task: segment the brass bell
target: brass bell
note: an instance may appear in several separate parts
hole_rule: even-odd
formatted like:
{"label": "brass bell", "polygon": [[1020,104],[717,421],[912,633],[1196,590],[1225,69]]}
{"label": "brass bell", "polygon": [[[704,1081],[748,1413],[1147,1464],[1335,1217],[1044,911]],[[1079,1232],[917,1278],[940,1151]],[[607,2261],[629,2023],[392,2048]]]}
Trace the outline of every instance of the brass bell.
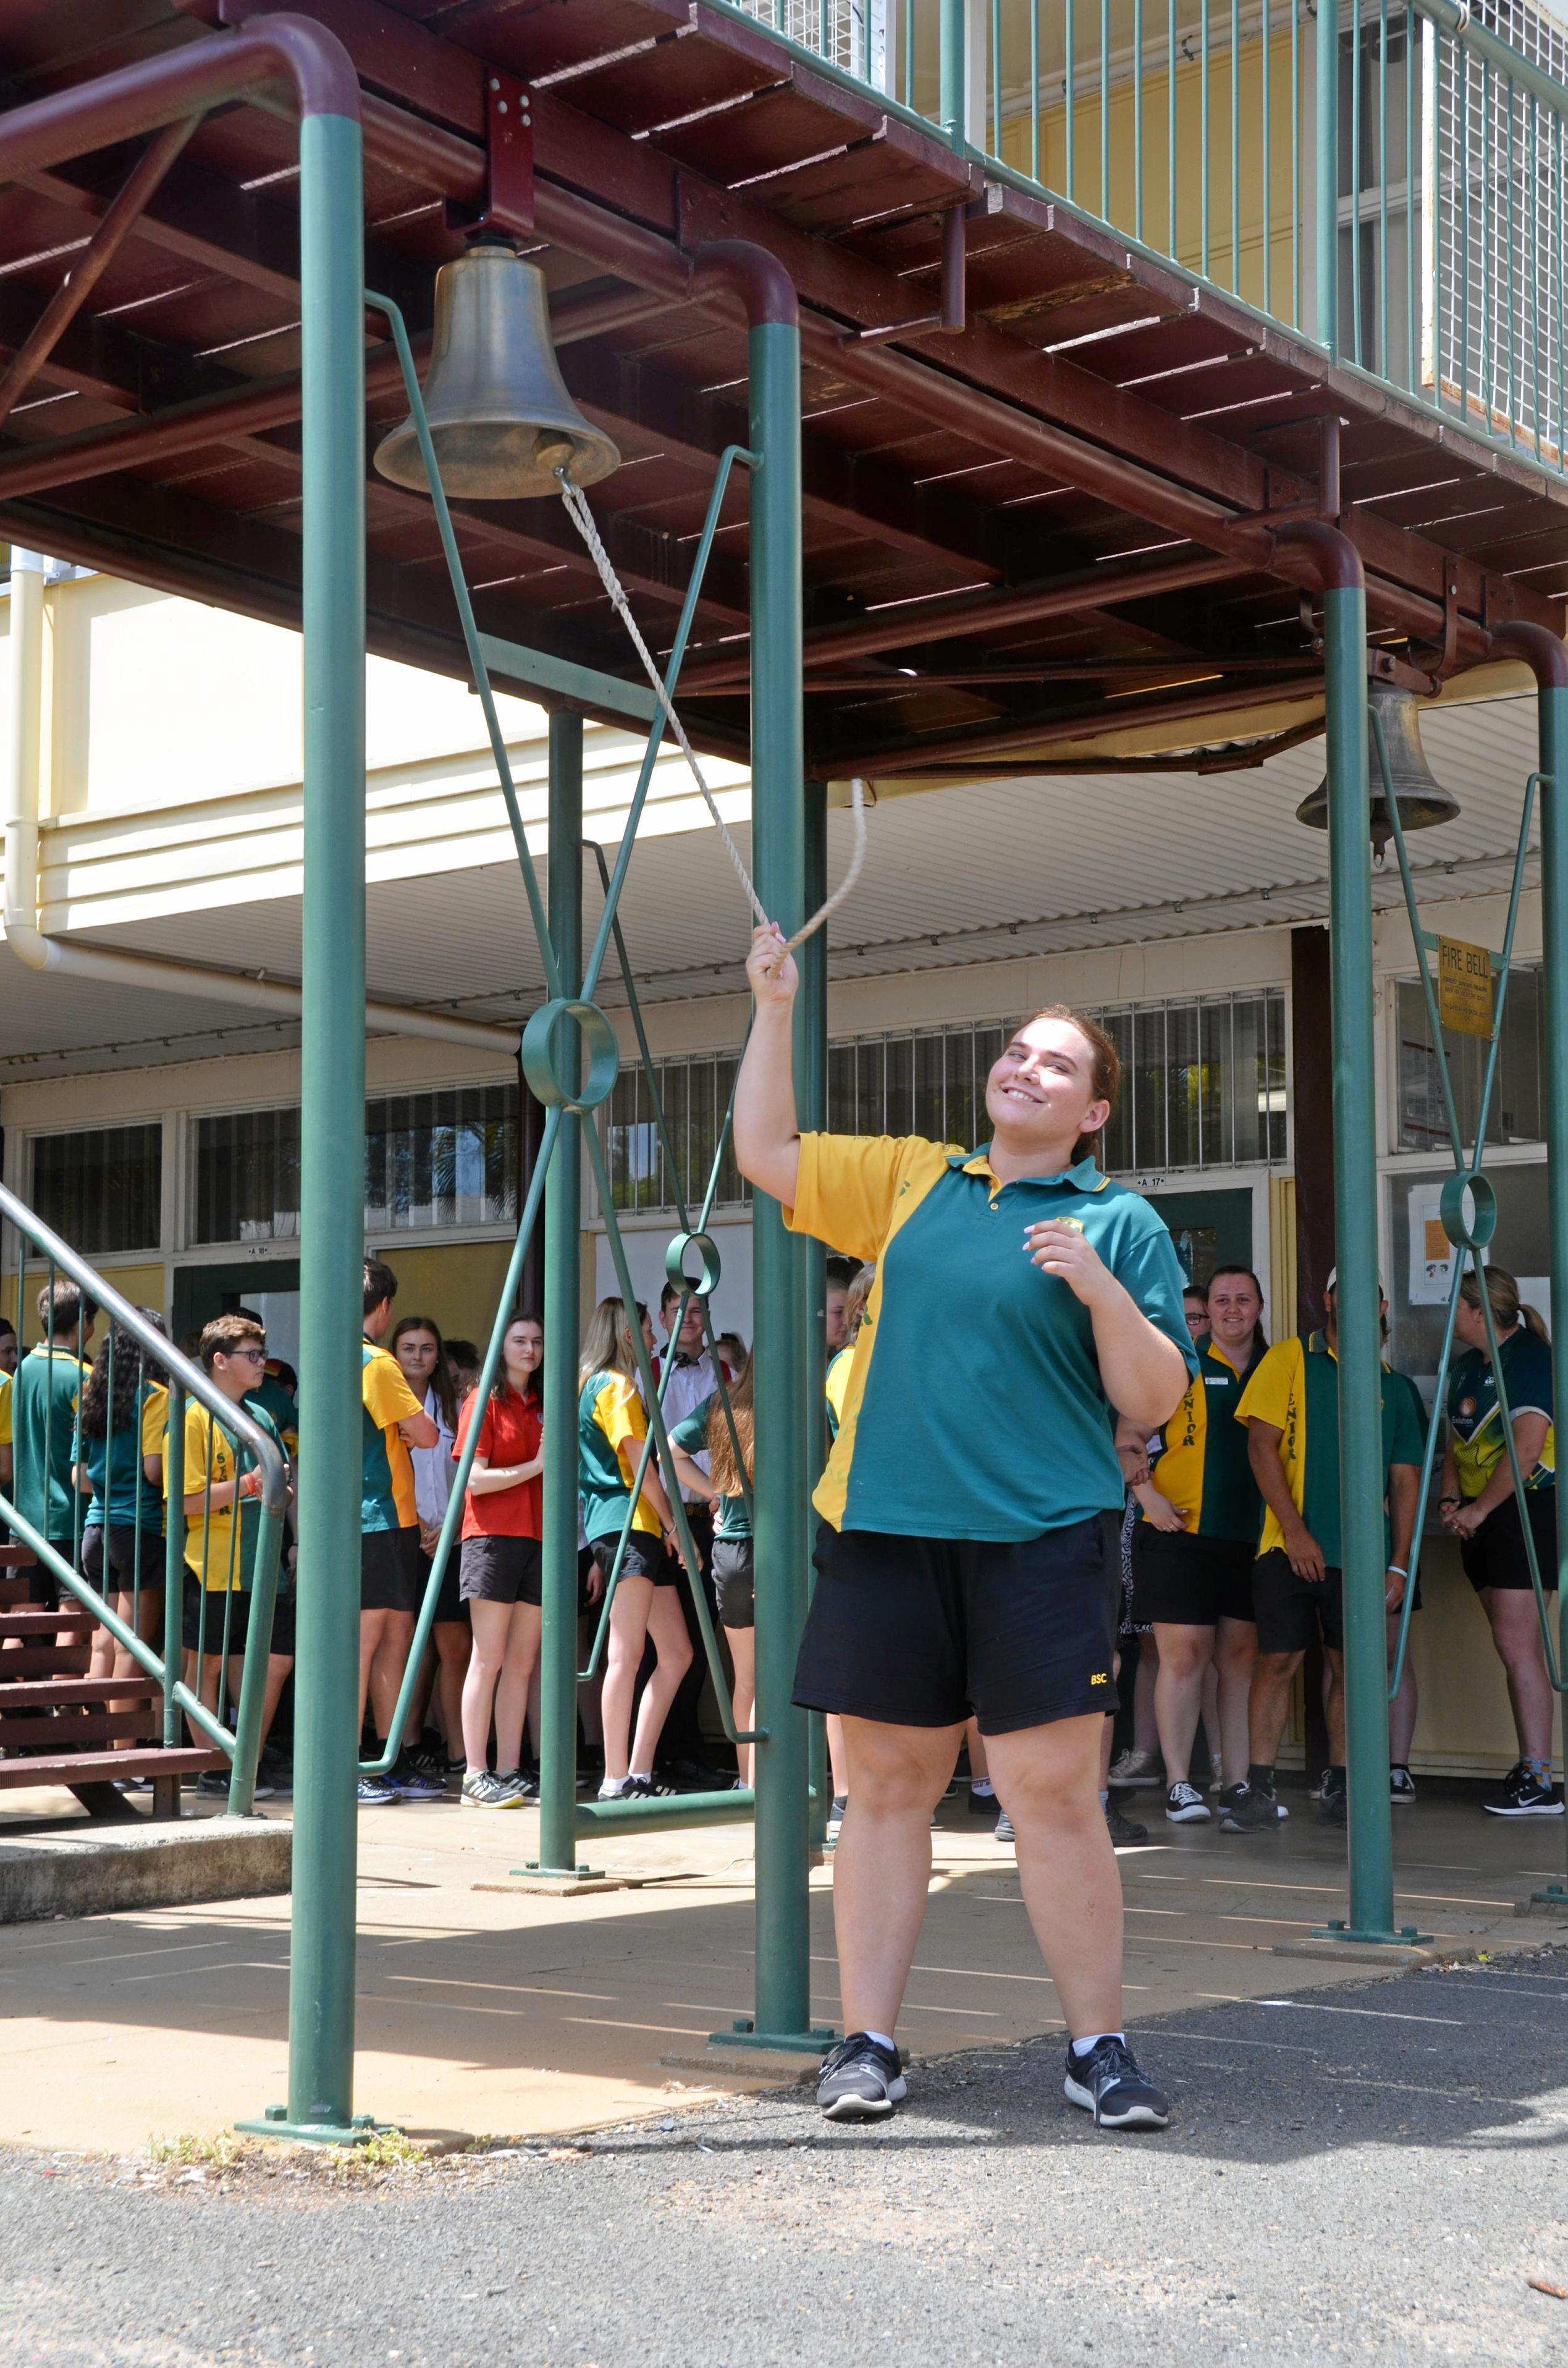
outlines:
{"label": "brass bell", "polygon": [[[1417,703],[1414,693],[1389,684],[1374,683],[1369,689],[1369,760],[1371,843],[1381,861],[1392,834],[1381,762],[1370,719],[1373,714],[1381,718],[1389,769],[1401,825],[1405,832],[1429,827],[1456,819],[1461,810],[1456,798],[1435,779],[1426,758],[1419,730]],[[1327,776],[1298,806],[1295,818],[1312,827],[1328,827],[1328,786]]]}
{"label": "brass bell", "polygon": [[[619,467],[621,454],[610,438],[583,416],[566,389],[552,348],[545,275],[505,242],[478,243],[437,273],[432,354],[422,391],[444,488],[451,497],[509,499],[556,493],[558,466],[579,487],[594,484]],[[411,417],[387,435],[374,453],[375,467],[386,478],[415,490],[428,491],[427,477]]]}

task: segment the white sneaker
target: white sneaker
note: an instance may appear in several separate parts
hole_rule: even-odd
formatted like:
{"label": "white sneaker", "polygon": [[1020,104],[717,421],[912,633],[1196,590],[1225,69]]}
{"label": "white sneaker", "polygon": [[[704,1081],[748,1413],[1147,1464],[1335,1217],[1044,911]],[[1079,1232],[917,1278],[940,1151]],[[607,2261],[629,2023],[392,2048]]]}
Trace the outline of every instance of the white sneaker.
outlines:
{"label": "white sneaker", "polygon": [[1165,1816],[1167,1821],[1172,1823],[1206,1822],[1210,1819],[1211,1812],[1201,1793],[1189,1782],[1182,1781],[1171,1786],[1167,1794]]}

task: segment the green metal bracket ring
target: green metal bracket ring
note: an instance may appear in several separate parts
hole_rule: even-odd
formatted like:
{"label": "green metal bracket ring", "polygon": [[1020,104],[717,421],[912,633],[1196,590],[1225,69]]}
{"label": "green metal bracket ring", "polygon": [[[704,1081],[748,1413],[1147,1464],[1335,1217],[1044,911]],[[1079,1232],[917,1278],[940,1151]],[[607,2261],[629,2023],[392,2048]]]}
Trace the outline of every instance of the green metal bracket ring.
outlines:
{"label": "green metal bracket ring", "polygon": [[1449,1243],[1466,1249],[1480,1250],[1491,1243],[1498,1221],[1495,1190],[1489,1178],[1476,1168],[1457,1170],[1444,1182],[1439,1203],[1440,1220]]}
{"label": "green metal bracket ring", "polygon": [[[672,1237],[665,1253],[665,1269],[670,1283],[678,1291],[710,1299],[718,1289],[722,1270],[720,1251],[712,1236],[704,1230],[691,1230],[678,1233]],[[695,1247],[700,1258],[700,1275],[695,1279],[687,1272],[684,1262],[687,1248]]]}
{"label": "green metal bracket ring", "polygon": [[[592,1002],[558,996],[543,1005],[528,1021],[521,1039],[521,1063],[527,1082],[539,1102],[581,1115],[599,1106],[610,1094],[619,1070],[619,1052],[611,1024],[602,1008]],[[575,1076],[561,1075],[556,1065],[556,1034],[562,1020],[574,1020],[581,1030],[581,1042],[590,1056],[586,1081],[578,1085]]]}

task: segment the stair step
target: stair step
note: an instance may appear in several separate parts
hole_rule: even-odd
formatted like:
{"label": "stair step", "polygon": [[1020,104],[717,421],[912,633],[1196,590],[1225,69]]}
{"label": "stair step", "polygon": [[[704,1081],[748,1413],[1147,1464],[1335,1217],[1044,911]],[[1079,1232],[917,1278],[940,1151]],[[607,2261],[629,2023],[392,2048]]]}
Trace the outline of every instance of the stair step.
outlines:
{"label": "stair step", "polygon": [[12,1645],[0,1651],[0,1670],[8,1680],[50,1676],[86,1675],[90,1659],[90,1649],[85,1640],[62,1647],[51,1641],[40,1644]]}
{"label": "stair step", "polygon": [[170,1778],[228,1766],[222,1752],[191,1747],[168,1750],[152,1748],[140,1750],[51,1754],[0,1760],[0,1787],[29,1787],[58,1784],[72,1786],[140,1775]]}
{"label": "stair step", "polygon": [[6,1683],[9,1662],[20,1655],[0,1654],[0,1721],[15,1711],[41,1709],[59,1704],[117,1703],[123,1706],[161,1698],[162,1689],[154,1679],[140,1675],[123,1678],[90,1679],[65,1675]]}
{"label": "stair step", "polygon": [[161,1722],[161,1715],[143,1704],[114,1709],[88,1707],[66,1710],[62,1716],[41,1711],[30,1714],[0,1716],[0,1751],[10,1752],[28,1747],[67,1748],[74,1751],[103,1746],[120,1736],[150,1744],[157,1740],[153,1730]]}
{"label": "stair step", "polygon": [[22,1567],[32,1565],[36,1559],[30,1548],[14,1542],[0,1542],[0,1567]]}
{"label": "stair step", "polygon": [[31,1606],[0,1611],[0,1636],[74,1632],[85,1633],[97,1624],[94,1616],[78,1603],[71,1602],[52,1611],[45,1607]]}

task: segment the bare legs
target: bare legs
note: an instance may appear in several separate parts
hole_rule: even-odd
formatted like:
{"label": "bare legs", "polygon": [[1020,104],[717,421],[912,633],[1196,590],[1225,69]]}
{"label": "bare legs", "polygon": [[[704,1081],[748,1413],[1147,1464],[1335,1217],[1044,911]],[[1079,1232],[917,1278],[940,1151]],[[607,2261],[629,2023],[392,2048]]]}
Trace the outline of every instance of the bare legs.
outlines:
{"label": "bare legs", "polygon": [[473,1600],[469,1604],[472,1624],[472,1649],[461,1692],[460,1721],[467,1770],[472,1775],[487,1769],[492,1716],[496,1729],[496,1772],[508,1775],[520,1767],[523,1725],[532,1672],[538,1654],[541,1623],[541,1607],[520,1601],[510,1603]]}
{"label": "bare legs", "polygon": [[[1121,1900],[1115,1856],[1097,1796],[1105,1721],[1097,1713],[986,1740],[988,1763],[1001,1803],[1014,1822],[1024,1900],[1054,1981],[1069,2031],[1075,2035],[1120,2028]],[[955,1761],[962,1728],[908,1728],[845,1717],[849,1803],[835,1863],[834,1897],[846,2029],[893,2032],[925,1910],[931,1865],[930,1818]]]}
{"label": "bare legs", "polygon": [[[726,1626],[722,1631],[731,1655],[733,1676],[731,1708],[736,1731],[743,1733],[753,1726],[755,1713],[755,1627],[736,1628]],[[755,1745],[737,1746],[738,1770],[741,1786],[750,1788],[755,1781]]]}
{"label": "bare legs", "polygon": [[1494,1645],[1504,1668],[1521,1759],[1550,1760],[1552,1746],[1553,1698],[1543,1656],[1533,1589],[1487,1588],[1481,1591],[1481,1601],[1491,1627]]}
{"label": "bare legs", "polygon": [[360,1613],[359,1720],[362,1728],[368,1691],[373,1710],[377,1734],[384,1742],[390,1735],[400,1687],[414,1633],[415,1616],[413,1612],[391,1610],[370,1610]]}
{"label": "bare legs", "polygon": [[[1418,1712],[1418,1691],[1412,1654],[1407,1653],[1399,1691],[1390,1706],[1390,1765],[1407,1769]],[[1388,1667],[1392,1676],[1398,1644],[1400,1618],[1397,1613],[1389,1617],[1387,1626]]]}
{"label": "bare legs", "polygon": [[[657,1588],[645,1577],[622,1576],[610,1611],[610,1630],[602,1699],[606,1781],[622,1781],[633,1770],[650,1774],[658,1737],[671,1702],[692,1656],[677,1588]],[[653,1640],[658,1660],[640,1703],[634,1743],[630,1734],[633,1699],[645,1641]]]}

